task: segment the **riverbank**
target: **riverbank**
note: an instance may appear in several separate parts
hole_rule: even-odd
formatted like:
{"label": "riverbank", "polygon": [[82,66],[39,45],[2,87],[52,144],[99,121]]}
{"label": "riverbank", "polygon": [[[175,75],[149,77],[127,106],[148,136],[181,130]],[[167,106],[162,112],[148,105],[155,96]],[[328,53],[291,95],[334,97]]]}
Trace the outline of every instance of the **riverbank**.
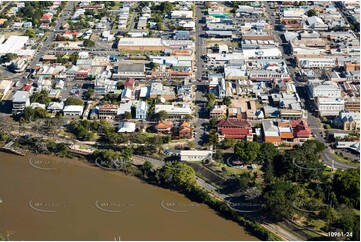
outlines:
{"label": "riverbank", "polygon": [[[222,201],[217,200],[214,196],[201,188],[197,186],[193,186],[191,190],[187,192],[181,191],[178,189],[173,189],[181,194],[185,195],[190,199],[205,204],[217,212],[217,214],[226,219],[230,219],[246,229],[246,231],[252,234],[262,240],[279,240],[281,239],[257,223],[251,220],[240,215],[235,211],[230,208],[227,204]],[[162,187],[167,188],[166,186],[160,184],[156,184],[155,182],[148,179],[142,174],[139,167],[133,166],[136,167],[136,172],[125,172],[125,174],[134,176],[141,180],[153,185]],[[86,158],[78,155],[76,159],[86,166],[94,168],[98,168],[89,157]],[[124,172],[111,172],[120,176],[124,176]],[[53,153],[52,157],[60,157]],[[74,155],[71,156],[73,157],[68,159],[74,159]]]}
{"label": "riverbank", "polygon": [[[18,156],[1,153],[2,158],[0,164],[0,195],[3,202],[0,206],[0,233],[6,237],[8,231],[14,231],[9,240],[75,240],[104,240],[109,241],[115,238],[125,240],[232,240],[236,241],[257,239],[237,224],[220,216],[205,204],[194,202],[178,192],[149,184],[135,177],[118,172],[105,172],[94,166],[81,160],[75,159],[59,158],[54,156],[42,155]],[[44,170],[31,166],[29,162],[36,166],[43,168],[58,168],[51,170]],[[40,212],[41,210],[56,210],[49,213]],[[31,205],[40,211],[32,209]]]}

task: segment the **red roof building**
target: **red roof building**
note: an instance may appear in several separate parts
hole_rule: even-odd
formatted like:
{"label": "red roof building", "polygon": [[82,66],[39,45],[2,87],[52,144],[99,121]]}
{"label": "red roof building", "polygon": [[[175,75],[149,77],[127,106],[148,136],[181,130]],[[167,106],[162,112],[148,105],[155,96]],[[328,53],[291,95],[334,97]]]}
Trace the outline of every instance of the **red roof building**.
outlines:
{"label": "red roof building", "polygon": [[225,139],[229,138],[236,139],[244,139],[249,140],[251,141],[253,137],[252,132],[252,130],[250,122],[246,120],[236,119],[222,119],[217,125],[218,130],[220,138],[224,138]]}
{"label": "red roof building", "polygon": [[135,80],[133,78],[129,78],[125,81],[124,86],[124,87],[129,89],[133,89],[135,85]]}
{"label": "red roof building", "polygon": [[293,120],[291,121],[293,132],[293,137],[299,139],[299,141],[305,141],[312,137],[312,132],[309,127],[307,121],[300,119],[302,120]]}

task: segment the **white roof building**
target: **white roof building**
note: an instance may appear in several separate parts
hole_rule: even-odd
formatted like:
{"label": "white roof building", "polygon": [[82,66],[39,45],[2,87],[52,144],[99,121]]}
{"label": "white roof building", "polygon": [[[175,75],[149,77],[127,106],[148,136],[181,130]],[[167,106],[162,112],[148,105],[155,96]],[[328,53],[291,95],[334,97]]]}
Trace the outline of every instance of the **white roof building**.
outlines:
{"label": "white roof building", "polygon": [[211,160],[213,152],[210,150],[181,150],[180,153],[180,157],[182,161],[201,161],[207,159]]}
{"label": "white roof building", "polygon": [[80,105],[67,105],[69,106],[65,106],[63,110],[64,116],[78,116],[82,115],[83,109],[84,107]]}
{"label": "white roof building", "polygon": [[0,56],[10,53],[18,54],[19,51],[24,48],[25,44],[28,42],[29,38],[28,36],[10,36],[5,43],[1,44],[0,45]]}
{"label": "white roof building", "polygon": [[136,124],[131,122],[120,122],[119,124],[119,128],[118,132],[121,133],[132,133],[134,132],[136,128]]}

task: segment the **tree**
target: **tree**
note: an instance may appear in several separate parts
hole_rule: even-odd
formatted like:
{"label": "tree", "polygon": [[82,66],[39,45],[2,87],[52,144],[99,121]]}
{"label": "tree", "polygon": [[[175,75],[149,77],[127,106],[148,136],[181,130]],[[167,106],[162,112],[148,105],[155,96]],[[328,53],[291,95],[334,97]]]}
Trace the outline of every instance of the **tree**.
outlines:
{"label": "tree", "polygon": [[25,35],[29,37],[30,38],[31,38],[35,37],[35,33],[32,29],[28,28],[25,32]]}
{"label": "tree", "polygon": [[196,176],[195,172],[191,166],[182,163],[176,162],[174,163],[167,163],[161,168],[157,174],[159,178],[160,183],[161,183],[168,186],[176,188],[182,191],[183,190],[188,190],[188,191],[195,185],[196,181]]}
{"label": "tree", "polygon": [[218,122],[219,121],[215,118],[211,118],[209,121],[210,126],[212,126],[212,127],[216,125]]}
{"label": "tree", "polygon": [[186,114],[184,117],[184,119],[188,122],[192,120],[193,118],[193,116],[192,115]]}
{"label": "tree", "polygon": [[360,177],[360,173],[358,169],[350,169],[346,170],[337,170],[334,177],[333,182],[333,189],[339,202],[355,208],[358,209],[360,205],[360,182],[359,184]]}
{"label": "tree", "polygon": [[46,106],[50,103],[51,99],[52,98],[49,98],[48,94],[49,94],[47,90],[44,89],[39,92],[35,92],[31,97],[31,103],[36,102],[43,104],[47,105]]}
{"label": "tree", "polygon": [[124,111],[123,118],[123,119],[127,120],[132,119],[132,117],[131,113],[126,111],[125,113]]}
{"label": "tree", "polygon": [[295,214],[297,210],[295,210],[293,202],[294,202],[301,198],[300,193],[301,195],[301,191],[300,186],[289,181],[282,179],[277,179],[275,182],[270,184],[265,187],[262,197],[263,203],[268,211],[270,211],[275,218],[292,218],[294,214]]}
{"label": "tree", "polygon": [[237,142],[237,140],[235,139],[224,139],[222,142],[222,144],[223,148],[228,149],[226,148],[231,148],[231,147],[233,148]]}
{"label": "tree", "polygon": [[232,101],[230,97],[225,97],[223,100],[223,104],[227,106],[228,108],[232,103]]}
{"label": "tree", "polygon": [[160,121],[162,121],[168,118],[168,113],[166,111],[162,110],[160,111],[156,114],[155,115],[155,120]]}
{"label": "tree", "polygon": [[212,145],[213,146],[217,144],[218,144],[219,140],[218,138],[218,134],[216,130],[212,129],[211,129],[208,136],[208,145]]}
{"label": "tree", "polygon": [[257,157],[257,161],[261,162],[262,163],[267,162],[271,162],[279,153],[278,149],[271,143],[267,143],[263,142],[260,146],[260,151]]}
{"label": "tree", "polygon": [[95,45],[95,42],[91,40],[87,39],[83,41],[83,46],[86,47],[91,47]]}
{"label": "tree", "polygon": [[153,70],[158,69],[159,65],[158,63],[152,62],[150,64],[150,68]]}
{"label": "tree", "polygon": [[92,88],[91,88],[87,89],[88,90],[84,93],[84,97],[88,100],[92,98],[90,97],[92,97],[94,93],[94,89]]}
{"label": "tree", "polygon": [[316,9],[311,9],[307,11],[306,14],[308,17],[316,16],[318,13]]}
{"label": "tree", "polygon": [[241,141],[237,143],[234,148],[234,153],[238,155],[242,161],[244,161],[250,163],[254,161],[257,157],[260,151],[260,144],[257,142],[243,141]]}
{"label": "tree", "polygon": [[10,62],[15,59],[18,58],[18,55],[13,53],[9,53],[5,54],[5,55],[1,57],[1,61],[2,63],[6,62]]}
{"label": "tree", "polygon": [[141,173],[142,171],[143,176],[148,177],[149,175],[152,171],[154,166],[153,165],[150,161],[145,161],[141,167],[140,166]]}
{"label": "tree", "polygon": [[214,104],[216,100],[216,97],[214,93],[208,92],[210,93],[207,93],[205,97],[206,97],[207,101],[207,108],[211,108]]}
{"label": "tree", "polygon": [[130,161],[130,160],[133,155],[133,151],[132,149],[127,147],[123,147],[121,151],[120,152],[121,157],[123,157],[126,161]]}
{"label": "tree", "polygon": [[68,97],[65,102],[64,104],[65,106],[72,105],[79,105],[83,106],[84,104],[85,103],[81,100],[77,98],[72,97]]}

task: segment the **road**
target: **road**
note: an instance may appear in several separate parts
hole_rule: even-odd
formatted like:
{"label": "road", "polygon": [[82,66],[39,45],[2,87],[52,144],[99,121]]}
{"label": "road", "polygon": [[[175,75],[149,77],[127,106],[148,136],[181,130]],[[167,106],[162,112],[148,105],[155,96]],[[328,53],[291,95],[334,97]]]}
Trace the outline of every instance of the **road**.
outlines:
{"label": "road", "polygon": [[134,26],[134,21],[135,17],[137,14],[137,10],[136,10],[138,6],[138,2],[136,2],[136,4],[134,8],[134,11],[131,18],[129,23],[128,32],[132,31]]}
{"label": "road", "polygon": [[195,42],[196,52],[196,65],[197,69],[196,74],[196,80],[195,85],[196,89],[195,100],[195,111],[197,115],[197,118],[195,123],[196,127],[196,133],[194,141],[197,149],[201,149],[204,142],[205,134],[204,136],[203,127],[209,122],[206,118],[207,113],[205,107],[206,99],[204,95],[206,91],[204,83],[202,80],[203,68],[202,69],[203,62],[202,55],[206,54],[206,49],[204,43],[205,39],[203,37],[204,31],[203,29],[204,25],[201,21],[204,16],[200,5],[196,4],[196,16],[195,20],[196,24],[196,38]]}
{"label": "road", "polygon": [[47,52],[50,45],[53,41],[55,36],[55,32],[56,31],[60,30],[61,26],[63,25],[66,18],[68,12],[73,11],[74,5],[75,7],[75,2],[67,2],[66,6],[62,13],[61,14],[59,19],[54,29],[55,30],[50,32],[42,46],[38,51],[30,63],[29,66],[32,70],[40,61],[40,60],[45,53]]}

